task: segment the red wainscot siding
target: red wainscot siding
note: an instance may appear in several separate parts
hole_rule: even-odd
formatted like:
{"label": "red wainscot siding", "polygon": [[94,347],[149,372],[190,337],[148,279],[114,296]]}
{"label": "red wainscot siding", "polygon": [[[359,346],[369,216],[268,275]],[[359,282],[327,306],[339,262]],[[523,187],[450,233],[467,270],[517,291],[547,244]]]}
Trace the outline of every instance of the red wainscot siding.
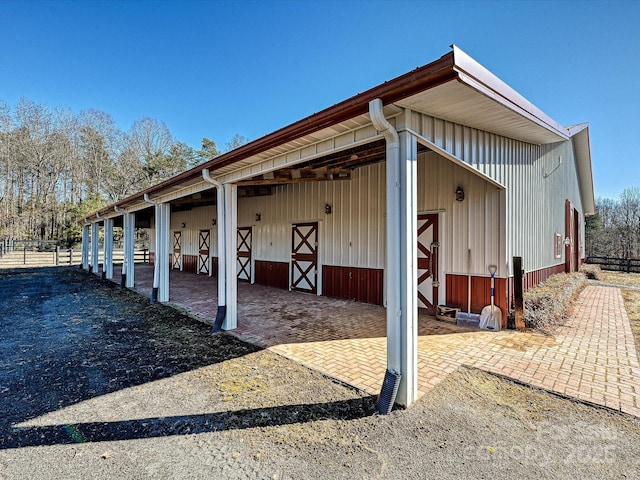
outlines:
{"label": "red wainscot siding", "polygon": [[[449,306],[459,308],[463,311],[468,312],[468,275],[446,274],[446,305]],[[491,281],[490,277],[480,276],[471,276],[471,313],[480,313],[484,307],[491,304],[491,300],[490,289]],[[503,328],[507,328],[507,279],[503,278],[495,278],[495,304],[502,310],[502,324]]]}
{"label": "red wainscot siding", "polygon": [[[446,304],[467,311],[468,276],[464,275],[458,275],[446,274]],[[507,326],[507,315],[513,304],[513,276],[508,279],[500,278],[495,278],[495,304],[502,309],[503,327]],[[490,277],[472,277],[471,288],[472,297],[471,308],[471,313],[480,313],[483,307],[490,304]],[[551,275],[564,272],[565,264],[561,264],[529,272],[525,272],[523,288],[525,292],[548,279]]]}
{"label": "red wainscot siding", "polygon": [[381,269],[374,269],[351,267],[332,266],[324,265],[322,270],[323,276],[323,295],[379,305],[383,304],[383,285],[384,271]]}
{"label": "red wainscot siding", "polygon": [[198,258],[196,255],[188,255],[182,254],[182,269],[184,272],[195,273],[197,272],[197,268]]}
{"label": "red wainscot siding", "polygon": [[286,262],[280,262],[260,260],[255,260],[255,283],[276,288],[285,289],[289,289],[289,264]]}
{"label": "red wainscot siding", "polygon": [[522,290],[526,291],[530,288],[534,287],[548,279],[552,275],[565,272],[565,264],[559,264],[557,265],[530,272],[526,272],[523,281],[524,285]]}

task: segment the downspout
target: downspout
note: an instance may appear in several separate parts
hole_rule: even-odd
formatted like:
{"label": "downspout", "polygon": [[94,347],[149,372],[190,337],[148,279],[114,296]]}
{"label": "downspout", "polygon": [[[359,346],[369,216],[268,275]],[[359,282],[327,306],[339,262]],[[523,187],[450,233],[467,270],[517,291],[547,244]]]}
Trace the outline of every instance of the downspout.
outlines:
{"label": "downspout", "polygon": [[[385,277],[387,308],[387,369],[376,407],[379,413],[388,414],[392,410],[403,374],[402,370],[402,336],[397,323],[402,316],[401,286],[395,281],[400,275],[399,270],[400,266],[390,257],[389,252],[400,252],[402,238],[396,222],[398,213],[393,206],[399,203],[399,186],[397,176],[392,176],[392,169],[398,167],[400,155],[400,143],[398,133],[385,117],[381,99],[377,98],[369,102],[369,113],[373,126],[384,136],[386,143],[387,183],[386,247],[387,251],[386,260],[386,273]],[[393,193],[397,198],[392,198],[389,187],[395,183]]]}
{"label": "downspout", "polygon": [[[387,169],[390,162],[395,165],[399,162],[400,150],[399,136],[393,125],[390,124],[384,115],[382,102],[379,98],[369,101],[369,114],[374,128],[384,136],[386,142],[387,160]],[[396,285],[387,285],[387,293],[386,298],[387,302],[387,306],[392,305],[396,306],[400,305],[399,291]],[[387,229],[387,243],[397,249],[399,249],[401,240],[401,233],[397,228]]]}
{"label": "downspout", "polygon": [[210,176],[209,169],[205,168],[202,172],[203,179],[214,186],[217,194],[217,228],[218,250],[218,261],[219,265],[218,278],[218,308],[216,318],[212,330],[214,334],[221,330],[226,314],[226,246],[225,241],[226,219],[224,204],[224,194],[222,184]]}
{"label": "downspout", "polygon": [[[127,270],[126,253],[126,248],[123,244],[123,264],[121,274],[120,289],[124,289],[126,285]],[[122,214],[123,218],[123,232],[124,230],[124,214],[127,213],[117,205],[115,205],[113,210],[117,213]],[[126,236],[124,241],[126,245]]]}
{"label": "downspout", "polygon": [[[153,304],[157,303],[159,283],[160,279],[160,274],[157,262],[159,261],[159,252],[158,229],[157,217],[156,220],[154,242],[155,248],[156,261],[154,265],[154,273],[152,290],[151,297],[151,303]],[[147,192],[144,195],[144,200],[148,203],[156,207],[158,206],[158,202],[151,200]]]}

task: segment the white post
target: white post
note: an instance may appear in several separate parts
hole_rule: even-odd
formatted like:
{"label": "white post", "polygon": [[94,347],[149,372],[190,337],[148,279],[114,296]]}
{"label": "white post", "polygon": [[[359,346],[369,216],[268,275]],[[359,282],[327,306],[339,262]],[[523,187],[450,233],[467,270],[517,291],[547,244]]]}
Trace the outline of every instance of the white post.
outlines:
{"label": "white post", "polygon": [[[169,256],[170,252],[169,248],[170,228],[170,205],[167,203],[157,203],[155,206],[155,244],[154,276],[153,288],[157,295],[157,302],[167,302],[169,299]],[[154,296],[152,293],[152,300],[154,300]]]}
{"label": "white post", "polygon": [[135,213],[124,213],[123,218],[123,228],[124,244],[123,261],[122,274],[125,279],[124,286],[127,288],[133,288],[135,284],[134,252],[135,232]]}
{"label": "white post", "polygon": [[114,222],[112,218],[108,218],[104,220],[104,265],[103,270],[105,273],[105,279],[113,279],[113,230]]}
{"label": "white post", "polygon": [[91,225],[91,269],[94,274],[99,274],[99,223],[94,221]]}
{"label": "white post", "polygon": [[402,350],[401,360],[403,376],[399,389],[397,399],[400,404],[409,405],[418,399],[418,371],[417,338],[418,329],[417,260],[417,142],[415,136],[403,130],[399,133],[400,143],[400,219],[399,230],[404,233],[401,238],[399,265],[401,272],[401,297],[402,305],[401,310],[407,313],[402,315],[400,327]]}
{"label": "white post", "polygon": [[226,306],[227,304],[226,316],[222,326],[223,330],[229,330],[237,328],[237,186],[233,184],[224,184],[225,207],[226,211],[224,230],[225,234],[224,251],[219,251],[219,257],[224,254],[226,266]]}
{"label": "white post", "polygon": [[[401,380],[395,402],[406,407],[418,399],[417,378],[417,319],[418,315],[417,300],[417,145],[416,138],[406,130],[396,133],[392,126],[385,120],[380,118],[381,104],[371,105],[372,117],[378,117],[376,128],[384,133],[387,140],[386,163],[386,230],[387,234],[386,249],[387,303],[387,367],[389,371],[401,374]],[[402,123],[405,118],[399,118],[396,123]]]}
{"label": "white post", "polygon": [[89,225],[83,225],[82,232],[82,268],[87,271],[89,267]]}

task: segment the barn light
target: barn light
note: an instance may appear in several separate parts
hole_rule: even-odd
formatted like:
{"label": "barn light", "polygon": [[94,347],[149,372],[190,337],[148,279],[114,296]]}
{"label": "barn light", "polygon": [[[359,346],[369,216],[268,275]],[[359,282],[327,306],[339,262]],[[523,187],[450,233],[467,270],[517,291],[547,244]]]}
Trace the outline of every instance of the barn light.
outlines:
{"label": "barn light", "polygon": [[255,221],[257,222],[261,221],[261,215],[260,213],[256,213],[255,216]]}
{"label": "barn light", "polygon": [[181,225],[182,228],[186,228],[186,223],[184,222],[182,222]]}
{"label": "barn light", "polygon": [[462,187],[459,186],[456,190],[455,193],[455,197],[456,201],[460,201],[460,202],[464,200],[464,192],[462,188]]}
{"label": "barn light", "polygon": [[326,204],[324,210],[327,215],[332,213],[332,206],[330,204]]}
{"label": "barn light", "polygon": [[215,218],[213,218],[211,222],[212,227],[213,226],[216,226],[217,224],[217,219]]}

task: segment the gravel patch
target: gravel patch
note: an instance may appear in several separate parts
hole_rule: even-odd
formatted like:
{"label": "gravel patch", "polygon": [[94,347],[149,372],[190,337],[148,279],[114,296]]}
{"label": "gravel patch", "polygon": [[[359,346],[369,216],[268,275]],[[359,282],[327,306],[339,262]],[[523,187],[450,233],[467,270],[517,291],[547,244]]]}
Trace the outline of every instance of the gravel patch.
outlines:
{"label": "gravel patch", "polygon": [[374,413],[375,398],[341,384],[296,363],[225,334],[211,335],[209,327],[163,305],[150,305],[148,299],[77,270],[53,269],[0,271],[0,412],[0,479],[37,479],[134,478],[138,479],[227,478],[231,479],[404,478],[637,478],[640,461],[640,420],[570,400],[473,369],[461,368],[407,410],[396,410],[384,417]]}

